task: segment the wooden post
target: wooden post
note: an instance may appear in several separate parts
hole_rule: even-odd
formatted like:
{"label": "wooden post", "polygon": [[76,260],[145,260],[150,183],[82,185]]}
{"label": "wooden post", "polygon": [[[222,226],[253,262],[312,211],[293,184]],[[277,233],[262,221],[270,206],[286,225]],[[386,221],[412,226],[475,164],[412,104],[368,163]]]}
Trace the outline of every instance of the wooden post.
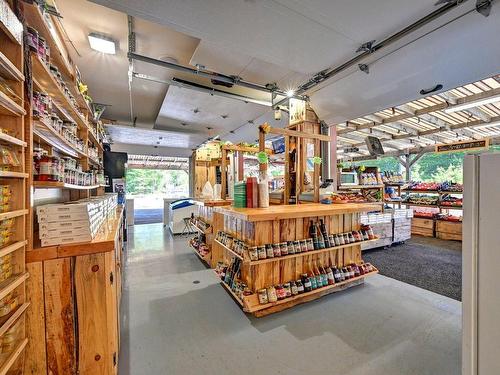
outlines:
{"label": "wooden post", "polygon": [[285,163],[284,184],[284,195],[283,204],[289,204],[290,198],[290,192],[291,188],[290,177],[289,165],[290,161],[290,137],[287,135],[284,136],[285,142]]}
{"label": "wooden post", "polygon": [[[314,164],[314,175],[313,179],[314,189],[314,201],[315,203],[319,203],[319,192],[320,168],[320,164]],[[314,139],[314,156],[316,157],[320,157],[320,141],[316,139],[315,141]]]}
{"label": "wooden post", "polygon": [[[259,152],[265,152],[265,133],[264,131],[260,126],[259,131]],[[268,166],[267,163],[259,163],[259,167],[260,175],[265,174],[267,175],[267,170]]]}
{"label": "wooden post", "polygon": [[227,151],[223,146],[222,150],[221,171],[221,197],[222,199],[226,199],[226,188],[227,182],[226,167]]}
{"label": "wooden post", "polygon": [[329,160],[329,179],[333,179],[334,189],[337,190],[338,183],[337,168],[337,131],[336,126],[329,127],[330,137]]}

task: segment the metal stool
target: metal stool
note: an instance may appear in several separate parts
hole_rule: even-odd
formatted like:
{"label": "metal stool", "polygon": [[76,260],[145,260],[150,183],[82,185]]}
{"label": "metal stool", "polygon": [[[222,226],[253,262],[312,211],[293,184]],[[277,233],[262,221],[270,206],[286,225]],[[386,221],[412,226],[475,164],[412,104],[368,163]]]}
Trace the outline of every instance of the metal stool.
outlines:
{"label": "metal stool", "polygon": [[183,218],[183,219],[185,226],[183,230],[182,231],[181,235],[185,235],[184,234],[188,235],[194,232],[193,229],[190,216],[186,218]]}

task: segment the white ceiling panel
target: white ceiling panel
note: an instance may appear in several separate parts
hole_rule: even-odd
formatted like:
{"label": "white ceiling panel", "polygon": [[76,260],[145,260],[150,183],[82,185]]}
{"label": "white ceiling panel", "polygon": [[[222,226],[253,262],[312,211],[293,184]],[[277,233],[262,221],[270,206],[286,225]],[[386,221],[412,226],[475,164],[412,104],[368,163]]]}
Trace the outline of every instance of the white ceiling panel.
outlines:
{"label": "white ceiling panel", "polygon": [[158,147],[186,148],[190,149],[196,146],[206,140],[205,136],[201,134],[196,134],[185,132],[175,131],[177,132],[167,131],[153,130],[137,127],[114,125],[107,125],[106,129],[111,139],[112,143],[131,144],[135,144],[145,146]]}
{"label": "white ceiling panel", "polygon": [[492,41],[493,36],[500,35],[500,3],[494,2],[491,16],[485,17],[473,12],[412,43],[407,47],[396,51],[370,65],[370,73],[366,74],[354,68],[351,73],[329,84],[311,95],[312,106],[323,120],[330,124],[337,123],[372,113],[422,97],[419,93],[421,89],[443,84],[443,91],[498,74],[500,70],[500,43]]}
{"label": "white ceiling panel", "polygon": [[207,134],[207,127],[213,127],[212,135],[232,130],[244,123],[257,117],[266,111],[268,107],[260,105],[222,97],[187,89],[171,86],[168,91],[163,102],[157,121],[157,125],[165,128],[174,121],[187,123],[186,129],[197,129],[199,133]]}

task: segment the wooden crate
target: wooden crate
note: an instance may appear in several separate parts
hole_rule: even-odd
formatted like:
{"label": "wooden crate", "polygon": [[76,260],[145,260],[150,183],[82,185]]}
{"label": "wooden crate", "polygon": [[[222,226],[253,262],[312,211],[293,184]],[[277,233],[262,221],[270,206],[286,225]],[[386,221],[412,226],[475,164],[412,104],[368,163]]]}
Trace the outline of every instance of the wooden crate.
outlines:
{"label": "wooden crate", "polygon": [[411,232],[412,234],[424,236],[429,237],[434,237],[435,223],[433,219],[413,218],[412,221],[411,228]]}
{"label": "wooden crate", "polygon": [[454,222],[442,221],[438,220],[436,223],[436,237],[445,240],[451,240],[462,241],[462,222]]}

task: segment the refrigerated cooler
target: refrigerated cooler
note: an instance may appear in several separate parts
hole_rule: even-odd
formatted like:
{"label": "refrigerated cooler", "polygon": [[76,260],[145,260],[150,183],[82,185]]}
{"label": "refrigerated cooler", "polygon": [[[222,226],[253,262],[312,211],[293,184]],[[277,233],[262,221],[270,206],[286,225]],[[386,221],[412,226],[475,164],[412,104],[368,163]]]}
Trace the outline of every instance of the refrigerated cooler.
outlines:
{"label": "refrigerated cooler", "polygon": [[464,200],[463,235],[462,302],[463,314],[462,375],[493,375],[500,374],[500,252],[500,153],[486,153],[478,155],[469,155],[465,157],[464,166]]}

